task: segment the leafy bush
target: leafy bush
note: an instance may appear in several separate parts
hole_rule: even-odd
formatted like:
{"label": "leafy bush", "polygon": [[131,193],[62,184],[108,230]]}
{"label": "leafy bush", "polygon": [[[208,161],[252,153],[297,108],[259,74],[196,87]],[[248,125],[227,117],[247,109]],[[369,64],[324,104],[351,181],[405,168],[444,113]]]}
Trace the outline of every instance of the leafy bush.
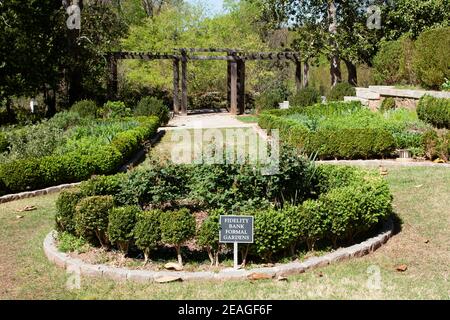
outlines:
{"label": "leafy bush", "polygon": [[291,220],[287,218],[283,210],[270,209],[254,212],[254,246],[257,254],[267,261],[272,261],[272,255],[285,249],[294,241],[297,236],[297,233],[290,232],[292,228]]}
{"label": "leafy bush", "polygon": [[137,216],[137,221],[134,230],[134,237],[136,246],[144,252],[145,264],[148,262],[150,251],[151,250],[157,247],[158,244],[161,239],[161,231],[160,222],[162,211],[156,210],[152,210],[140,212]]}
{"label": "leafy bush", "polygon": [[119,101],[107,101],[109,102],[105,103],[100,112],[103,117],[108,118],[120,118],[131,117],[132,113],[131,109],[126,107],[126,106],[123,102]]}
{"label": "leafy bush", "polygon": [[74,218],[75,214],[75,210],[77,203],[81,200],[83,196],[79,189],[75,188],[73,189],[63,190],[59,195],[56,201],[56,208],[57,210],[55,216],[56,227],[57,231],[63,231],[71,234],[75,234],[75,222]]}
{"label": "leafy bush", "polygon": [[205,92],[207,93],[194,94],[189,102],[189,107],[195,110],[200,109],[218,109],[225,108],[227,104],[227,98],[225,94],[221,92]]}
{"label": "leafy bush", "polygon": [[330,101],[343,101],[345,96],[354,96],[356,95],[356,91],[354,87],[348,83],[344,82],[335,85],[331,90],[327,98]]}
{"label": "leafy bush", "polygon": [[85,240],[81,237],[76,236],[71,233],[65,232],[60,232],[57,237],[58,239],[58,249],[63,252],[73,252],[82,253],[87,251],[88,249],[88,245]]}
{"label": "leafy bush", "polygon": [[310,106],[315,104],[321,102],[321,96],[319,91],[313,87],[309,87],[301,89],[298,93],[297,93],[290,98],[290,104],[293,106],[299,107]]}
{"label": "leafy bush", "polygon": [[422,86],[428,88],[438,90],[445,79],[450,77],[450,62],[448,58],[448,52],[450,45],[450,27],[446,27],[444,28],[428,30],[420,34],[415,44],[416,48],[413,61],[413,67]]}
{"label": "leafy bush", "polygon": [[117,245],[120,250],[127,255],[130,244],[134,237],[134,233],[133,233],[136,222],[136,217],[140,212],[140,208],[136,206],[127,206],[125,207],[112,208],[109,212],[109,220],[107,232],[109,240]]}
{"label": "leafy bush", "polygon": [[428,95],[424,95],[419,101],[417,109],[418,118],[438,128],[445,128],[450,129],[450,99],[440,98],[435,98]]}
{"label": "leafy bush", "polygon": [[134,111],[134,116],[154,116],[158,117],[161,124],[162,125],[166,124],[170,119],[170,111],[168,107],[164,105],[163,101],[157,98],[153,97],[145,97],[140,100]]}
{"label": "leafy bush", "polygon": [[396,108],[396,103],[394,98],[390,97],[388,97],[383,100],[381,105],[379,109],[379,111],[384,113],[385,112],[389,110],[392,110]]}
{"label": "leafy bush", "polygon": [[2,132],[0,132],[0,153],[2,153],[8,150],[9,143],[7,139],[5,134]]}
{"label": "leafy bush", "polygon": [[108,222],[109,212],[114,206],[113,196],[93,196],[81,199],[78,203],[75,210],[75,225],[77,234],[87,239],[91,239],[94,237],[98,240],[102,247],[108,248],[109,244],[109,240],[107,236]]}
{"label": "leafy bush", "polygon": [[218,266],[219,262],[219,255],[221,244],[219,241],[220,221],[220,215],[224,215],[226,211],[220,210],[212,210],[208,215],[208,216],[202,223],[197,233],[197,244],[202,247],[206,249],[207,253],[212,265]]}
{"label": "leafy bush", "polygon": [[265,110],[276,109],[280,108],[279,107],[279,103],[283,102],[287,97],[286,92],[281,88],[273,88],[275,89],[270,89],[263,92],[255,98],[256,111],[258,113]]}
{"label": "leafy bush", "polygon": [[426,157],[432,160],[436,158],[440,158],[441,160],[448,161],[450,157],[450,130],[434,130],[430,129],[423,134],[422,138],[423,148],[424,148]]}
{"label": "leafy bush", "polygon": [[188,240],[194,236],[196,231],[196,224],[195,219],[188,209],[184,208],[176,211],[167,211],[162,214],[160,219],[161,227],[161,239],[163,243],[174,246],[176,250],[179,264],[182,265],[181,246],[184,242]]}
{"label": "leafy bush", "polygon": [[373,60],[374,72],[374,79],[377,84],[391,85],[404,83],[407,84],[412,84],[416,82],[416,77],[411,67],[412,65],[412,59],[415,50],[413,41],[407,37],[403,37],[403,38],[393,41],[382,42],[379,50]]}
{"label": "leafy bush", "polygon": [[90,100],[82,100],[77,102],[71,107],[70,111],[76,113],[78,113],[80,117],[87,118],[95,118],[100,115],[99,114],[99,109],[97,105],[94,101]]}

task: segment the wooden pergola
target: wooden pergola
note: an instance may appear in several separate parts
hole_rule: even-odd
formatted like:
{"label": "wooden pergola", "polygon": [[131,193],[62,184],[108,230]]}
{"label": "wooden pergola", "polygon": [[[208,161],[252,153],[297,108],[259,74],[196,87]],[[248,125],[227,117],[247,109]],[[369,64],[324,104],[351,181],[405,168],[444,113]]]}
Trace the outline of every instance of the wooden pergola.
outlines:
{"label": "wooden pergola", "polygon": [[[109,100],[116,97],[118,88],[117,71],[117,66],[118,60],[129,59],[135,59],[147,61],[164,59],[173,61],[173,108],[175,113],[186,115],[188,108],[188,90],[187,67],[189,61],[197,61],[218,60],[227,61],[227,97],[229,109],[231,114],[243,114],[245,109],[245,62],[251,60],[270,60],[275,61],[286,60],[290,60],[294,62],[296,67],[295,77],[297,90],[300,90],[302,86],[302,75],[300,55],[298,52],[260,52],[256,53],[246,52],[237,49],[221,48],[179,48],[170,53],[132,52],[112,52],[107,55],[110,74],[109,78],[108,91]],[[181,96],[180,93],[180,63],[181,65]],[[212,56],[211,53],[218,53]]]}

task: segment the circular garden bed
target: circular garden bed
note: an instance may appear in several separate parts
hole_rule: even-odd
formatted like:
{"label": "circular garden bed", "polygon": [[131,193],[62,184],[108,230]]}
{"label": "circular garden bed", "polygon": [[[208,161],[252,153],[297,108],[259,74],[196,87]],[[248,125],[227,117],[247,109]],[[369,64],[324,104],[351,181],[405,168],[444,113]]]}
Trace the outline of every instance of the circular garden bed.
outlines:
{"label": "circular garden bed", "polygon": [[[262,175],[260,166],[251,164],[221,164],[201,165],[153,164],[144,168],[138,168],[128,173],[111,176],[97,176],[81,184],[79,188],[63,191],[57,201],[56,227],[58,234],[55,244],[60,251],[68,252],[63,260],[71,259],[92,265],[100,265],[104,268],[113,267],[123,267],[152,272],[164,270],[168,261],[173,263],[168,267],[191,272],[224,272],[232,266],[232,248],[219,242],[219,215],[254,215],[254,244],[240,246],[240,256],[244,273],[253,268],[279,267],[280,265],[301,264],[300,260],[313,256],[313,261],[325,253],[340,247],[349,247],[377,234],[375,242],[354,252],[366,253],[387,240],[386,235],[379,236],[378,231],[392,214],[392,196],[386,182],[377,172],[348,167],[315,164],[292,150],[283,147],[280,153],[279,172],[271,175]],[[332,253],[338,259],[357,254],[337,250]],[[313,262],[318,264],[333,260],[326,254],[322,262]]]}

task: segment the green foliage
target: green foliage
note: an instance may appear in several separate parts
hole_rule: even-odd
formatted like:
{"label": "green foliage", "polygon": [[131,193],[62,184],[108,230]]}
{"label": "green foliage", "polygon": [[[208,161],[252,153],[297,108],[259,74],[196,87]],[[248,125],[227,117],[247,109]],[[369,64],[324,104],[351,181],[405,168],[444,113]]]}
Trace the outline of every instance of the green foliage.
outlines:
{"label": "green foliage", "polygon": [[95,118],[99,116],[99,109],[95,101],[89,100],[82,100],[77,102],[71,107],[70,111],[76,113],[81,117],[86,118]]}
{"label": "green foliage", "polygon": [[136,217],[140,212],[140,208],[136,206],[128,206],[122,207],[112,208],[109,212],[109,219],[107,232],[109,240],[117,245],[122,252],[127,253],[129,248],[130,244],[134,237],[134,230],[136,223]]}
{"label": "green foliage", "polygon": [[0,153],[6,152],[8,150],[9,144],[8,139],[7,141],[6,135],[2,132],[0,132]]}
{"label": "green foliage", "polygon": [[404,37],[395,41],[387,41],[382,43],[378,52],[373,60],[374,70],[374,79],[377,84],[383,84],[388,85],[401,84],[403,83],[412,84],[416,82],[414,71],[412,69],[412,60],[415,48],[412,40],[408,37]]}
{"label": "green foliage", "polygon": [[90,179],[84,182],[80,185],[80,189],[81,193],[85,196],[95,196],[114,195],[119,193],[121,189],[123,183],[125,182],[126,176],[125,174],[114,174],[116,175],[106,176],[102,175],[98,176],[94,176]]}
{"label": "green foliage", "polygon": [[288,96],[284,89],[280,87],[281,88],[277,88],[269,89],[261,93],[260,95],[256,96],[255,101],[256,109],[258,113],[265,110],[276,109],[280,108],[279,107],[279,103],[283,102],[287,97]]}
{"label": "green foliage", "polygon": [[446,78],[445,77],[445,82],[441,85],[441,89],[444,91],[450,91],[450,80]]}
{"label": "green foliage", "polygon": [[441,98],[435,98],[428,95],[424,95],[420,100],[417,109],[418,118],[438,128],[445,128],[450,129],[450,99]]}
{"label": "green foliage", "polygon": [[224,214],[224,210],[212,210],[208,215],[208,216],[202,223],[198,231],[196,240],[198,245],[206,248],[209,250],[218,250],[220,246],[219,238],[220,224],[220,215]]}
{"label": "green foliage", "polygon": [[331,90],[327,98],[327,100],[332,101],[343,101],[345,96],[355,96],[356,92],[354,87],[348,83],[344,82],[335,85]]}
{"label": "green foliage", "polygon": [[196,231],[196,223],[194,217],[188,209],[185,208],[174,211],[167,211],[161,214],[160,219],[161,235],[161,239],[163,243],[170,245],[180,246],[184,242],[188,240],[194,236]]}
{"label": "green foliage", "polygon": [[68,232],[59,232],[58,235],[58,249],[63,252],[73,252],[82,253],[88,250],[88,245],[86,242],[82,237],[78,237]]}
{"label": "green foliage", "polygon": [[131,117],[132,113],[131,109],[126,107],[126,106],[123,102],[119,101],[107,101],[99,112],[104,118],[120,118]]}
{"label": "green foliage", "polygon": [[154,116],[158,117],[162,125],[166,124],[169,120],[170,116],[170,112],[167,106],[165,106],[163,101],[157,98],[153,97],[143,97],[139,102],[134,111],[135,116]]}
{"label": "green foliage", "polygon": [[201,247],[206,249],[208,253],[209,257],[211,261],[211,265],[215,264],[217,266],[219,262],[218,259],[218,255],[221,247],[221,243],[219,242],[220,220],[220,216],[225,214],[225,210],[212,210],[208,215],[208,216],[202,223],[200,227],[197,232],[196,239],[196,243]]}
{"label": "green foliage", "polygon": [[316,154],[320,158],[332,158],[357,159],[389,156],[396,148],[420,148],[420,136],[423,131],[427,130],[428,126],[417,118],[416,113],[401,108],[385,112],[384,114],[372,112],[358,103],[349,103],[335,102],[322,105],[318,105],[301,108],[293,108],[286,110],[276,110],[265,112],[259,116],[258,122],[261,127],[268,130],[276,128],[280,130],[281,140],[304,151],[308,154]]}
{"label": "green foliage", "polygon": [[77,234],[82,237],[88,239],[96,238],[103,247],[107,247],[109,245],[109,241],[107,235],[109,212],[114,206],[113,196],[93,196],[81,199],[78,203],[75,210],[75,225]]}
{"label": "green foliage", "polygon": [[290,219],[288,219],[282,210],[268,209],[269,210],[257,211],[254,214],[254,242],[255,250],[258,255],[262,256],[264,260],[271,261],[272,255],[284,249],[286,249],[293,240],[294,236],[289,232],[285,232],[291,227],[290,223]]}
{"label": "green foliage", "polygon": [[190,167],[186,165],[177,165],[169,164],[165,166],[154,164],[147,169],[140,169],[134,170],[129,174],[122,187],[122,192],[116,196],[120,203],[131,204],[139,204],[143,206],[150,203],[156,206],[161,206],[166,203],[174,202],[187,196],[188,191],[186,186]]}
{"label": "green foliage", "polygon": [[321,102],[321,96],[319,91],[313,87],[308,87],[302,89],[297,93],[290,98],[290,104],[293,106],[297,107],[301,107],[310,106],[315,104]]}
{"label": "green foliage", "polygon": [[75,214],[75,210],[77,203],[81,200],[83,196],[79,189],[75,188],[73,189],[63,190],[59,195],[56,201],[56,215],[55,213],[56,230],[66,232],[71,234],[75,234],[75,222],[74,218]]}
{"label": "green foliage", "polygon": [[426,157],[432,160],[436,158],[440,158],[441,160],[448,161],[450,158],[450,131],[445,129],[441,130],[436,130],[430,129],[423,134],[422,138],[422,142],[424,150]]}
{"label": "green foliage", "polygon": [[[28,156],[38,152],[41,145],[43,154],[39,156],[16,159],[9,152],[6,156],[8,160],[0,165],[0,179],[7,190],[14,192],[37,189],[64,183],[76,182],[88,179],[92,174],[110,174],[116,171],[123,162],[135,152],[136,152],[143,142],[155,134],[158,127],[158,119],[154,117],[138,117],[131,124],[113,125],[100,125],[91,129],[83,127],[77,127],[70,129],[70,139],[58,137],[55,130],[49,130],[55,133],[41,138],[40,145],[37,137],[25,131],[24,138],[13,138],[11,148],[15,154],[19,150],[26,150]],[[60,146],[61,141],[66,141],[66,146]],[[107,137],[111,133],[111,143]],[[106,142],[98,143],[102,140],[101,136]],[[59,145],[56,149],[52,143]],[[49,140],[49,147],[45,144]],[[50,137],[55,137],[54,142]],[[48,129],[41,132],[48,132]]]}
{"label": "green foliage", "polygon": [[161,234],[160,221],[162,212],[158,210],[142,211],[137,216],[137,221],[134,230],[134,237],[136,246],[140,249],[144,251],[146,261],[147,262],[150,250],[156,248],[158,244],[161,239]]}
{"label": "green foliage", "polygon": [[396,103],[394,98],[390,97],[388,97],[383,100],[381,105],[379,109],[379,111],[383,113],[389,110],[392,110],[396,108]]}
{"label": "green foliage", "polygon": [[444,83],[445,79],[450,77],[450,62],[447,56],[450,45],[450,27],[448,27],[438,29],[430,30],[422,33],[418,38],[416,42],[416,50],[415,50],[413,66],[421,85],[427,88],[435,89],[439,89],[442,83]]}

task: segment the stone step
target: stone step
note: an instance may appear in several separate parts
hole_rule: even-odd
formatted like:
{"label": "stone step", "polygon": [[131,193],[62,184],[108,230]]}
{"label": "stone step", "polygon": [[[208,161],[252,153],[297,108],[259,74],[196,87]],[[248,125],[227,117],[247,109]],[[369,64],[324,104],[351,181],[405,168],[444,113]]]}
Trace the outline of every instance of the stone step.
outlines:
{"label": "stone step", "polygon": [[355,87],[356,93],[356,95],[357,97],[369,100],[378,100],[381,98],[380,93],[379,93],[368,88]]}
{"label": "stone step", "polygon": [[344,99],[344,101],[360,101],[362,105],[368,106],[369,104],[369,100],[367,99],[357,97],[353,96],[345,96]]}
{"label": "stone step", "polygon": [[415,90],[413,89],[397,89],[391,86],[369,86],[368,90],[375,92],[382,96],[393,97],[405,98],[420,99],[423,95],[427,94],[437,98],[450,98],[450,92],[440,91]]}

